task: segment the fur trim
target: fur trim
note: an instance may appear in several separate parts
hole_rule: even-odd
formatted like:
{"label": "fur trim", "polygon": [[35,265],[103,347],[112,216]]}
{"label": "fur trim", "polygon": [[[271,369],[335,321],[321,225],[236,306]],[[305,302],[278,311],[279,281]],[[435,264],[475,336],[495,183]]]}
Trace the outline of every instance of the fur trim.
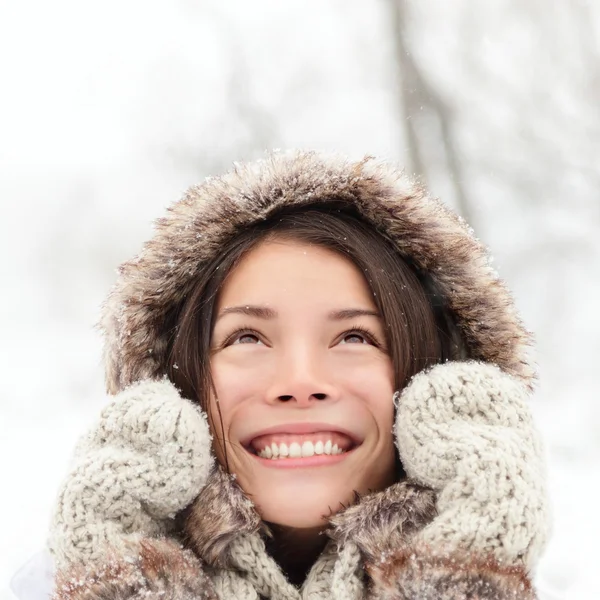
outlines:
{"label": "fur trim", "polygon": [[536,596],[529,578],[524,568],[516,566],[503,566],[492,557],[483,558],[466,555],[455,555],[447,556],[432,554],[407,547],[401,551],[376,563],[367,564],[367,570],[373,582],[368,598],[375,600],[464,600],[535,600]]}
{"label": "fur trim", "polygon": [[527,354],[531,339],[515,312],[511,295],[490,265],[486,250],[462,220],[392,165],[377,162],[369,157],[356,163],[338,156],[326,156],[310,152],[273,155],[191,188],[180,201],[169,207],[167,216],[157,221],[154,237],[146,243],[139,255],[120,267],[120,275],[104,306],[99,326],[105,337],[104,354],[107,390],[113,394],[139,379],[160,377],[165,374],[168,346],[168,316],[180,306],[198,274],[219,251],[224,242],[246,227],[271,217],[284,208],[332,203],[345,204],[392,241],[403,256],[410,257],[423,274],[429,277],[444,298],[460,330],[467,351],[454,359],[470,358],[498,364],[502,369],[531,385],[535,374]]}
{"label": "fur trim", "polygon": [[[405,545],[415,534],[432,521],[436,514],[434,492],[427,488],[406,481],[391,486],[384,490],[362,497],[356,494],[356,503],[331,517],[328,535],[341,546],[354,543],[365,557],[373,559]],[[233,568],[230,553],[232,543],[241,535],[259,533],[266,537],[271,534],[250,501],[232,478],[217,467],[198,498],[181,516],[183,523],[184,540],[210,567]]]}
{"label": "fur trim", "polygon": [[262,532],[268,536],[269,532],[252,503],[230,475],[226,474],[220,467],[215,467],[207,484],[193,503],[181,516],[185,543],[195,550],[204,561],[214,567],[232,568],[230,552],[231,543],[241,535]]}
{"label": "fur trim", "polygon": [[392,485],[383,491],[361,497],[357,495],[356,504],[329,519],[333,528],[328,534],[342,546],[353,541],[367,560],[373,560],[404,546],[411,538],[434,518],[436,513],[434,492],[428,488],[406,481]]}
{"label": "fur trim", "polygon": [[208,600],[217,600],[217,596],[210,580],[204,572],[200,561],[189,550],[185,550],[171,541],[146,538],[136,545],[131,545],[128,552],[124,554],[116,551],[108,554],[102,564],[90,566],[77,563],[67,570],[59,571],[56,578],[56,588],[50,600],[131,600],[135,598],[144,598],[150,600],[188,600],[192,598],[202,598]]}

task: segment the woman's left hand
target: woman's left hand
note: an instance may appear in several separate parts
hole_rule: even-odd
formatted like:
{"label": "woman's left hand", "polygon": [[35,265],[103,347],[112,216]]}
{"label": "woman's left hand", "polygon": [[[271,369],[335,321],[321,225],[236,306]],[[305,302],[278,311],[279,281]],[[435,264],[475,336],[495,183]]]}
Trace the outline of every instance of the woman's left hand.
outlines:
{"label": "woman's left hand", "polygon": [[468,361],[443,363],[416,375],[402,393],[397,404],[396,429],[397,444],[403,464],[410,478],[437,491],[438,517],[420,532],[417,541],[447,551],[467,552],[493,556],[503,564],[532,567],[545,545],[548,526],[548,513],[543,452],[539,436],[534,426],[528,402],[529,393],[522,383],[492,364]]}
{"label": "woman's left hand", "polygon": [[401,545],[383,560],[372,562],[366,567],[373,582],[373,598],[391,600],[463,600],[468,597],[474,600],[535,600],[536,596],[531,579],[531,570],[544,547],[548,531],[548,514],[543,453],[528,404],[528,392],[523,384],[491,364],[470,361],[444,363],[416,375],[402,393],[397,401],[396,436],[401,460],[410,479],[433,489],[437,496],[437,516],[405,544]]}

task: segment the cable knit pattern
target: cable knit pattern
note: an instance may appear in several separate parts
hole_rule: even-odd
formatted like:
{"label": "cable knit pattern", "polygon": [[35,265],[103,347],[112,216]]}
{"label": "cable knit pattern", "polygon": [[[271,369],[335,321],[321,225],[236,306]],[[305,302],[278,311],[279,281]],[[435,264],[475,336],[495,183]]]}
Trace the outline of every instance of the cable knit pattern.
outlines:
{"label": "cable knit pattern", "polygon": [[219,600],[228,600],[232,599],[241,600],[261,600],[259,594],[249,581],[241,574],[235,571],[224,569],[210,569],[209,575]]}
{"label": "cable knit pattern", "polygon": [[288,582],[281,570],[274,560],[267,554],[263,540],[257,534],[241,536],[233,545],[231,552],[233,561],[237,564],[238,570],[208,567],[207,572],[212,581],[213,586],[220,600],[257,600],[264,597],[270,600],[361,600],[364,596],[361,558],[356,546],[350,545],[338,552],[337,544],[330,542],[311,569],[301,589],[296,588]]}
{"label": "cable knit pattern", "polygon": [[[364,592],[361,557],[357,547],[350,543],[339,551],[336,543],[330,542],[313,566],[300,591],[290,584],[275,561],[268,555],[263,541],[258,534],[241,536],[235,541],[231,550],[232,557],[243,576],[233,571],[221,570],[216,574],[215,587],[224,600],[235,598],[246,600],[255,597],[249,592],[241,591],[244,586],[238,579],[244,579],[262,596],[271,600],[362,600]],[[235,588],[237,595],[229,595]]]}
{"label": "cable knit pattern", "polygon": [[211,451],[211,438],[205,416],[194,404],[181,398],[175,387],[166,379],[159,381],[143,381],[124,390],[102,412],[99,422],[78,444],[72,469],[62,486],[53,519],[49,544],[58,565],[101,560],[106,547],[116,549],[127,546],[143,537],[156,537],[172,530],[174,514],[191,503],[205,483],[213,462]]}
{"label": "cable knit pattern", "polygon": [[273,600],[293,600],[299,597],[295,588],[288,582],[283,573],[273,559],[267,554],[264,542],[257,534],[240,536],[232,543],[231,554],[233,561],[260,594]]}
{"label": "cable knit pattern", "polygon": [[348,543],[340,552],[334,567],[331,585],[332,594],[333,598],[345,598],[353,600],[357,600],[363,597],[364,591],[362,573],[359,572],[362,566],[360,553],[356,545],[352,543]]}
{"label": "cable knit pattern", "polygon": [[329,541],[319,558],[308,574],[303,586],[302,600],[320,600],[331,593],[331,576],[333,573],[338,555],[337,550],[337,545]]}
{"label": "cable knit pattern", "polygon": [[470,361],[441,364],[415,376],[402,393],[398,403],[396,426],[397,445],[406,471],[411,478],[438,491],[437,507],[439,515],[419,533],[416,542],[426,543],[438,553],[467,552],[492,555],[501,563],[532,568],[544,545],[548,524],[543,453],[527,402],[528,392],[521,383],[491,364]]}

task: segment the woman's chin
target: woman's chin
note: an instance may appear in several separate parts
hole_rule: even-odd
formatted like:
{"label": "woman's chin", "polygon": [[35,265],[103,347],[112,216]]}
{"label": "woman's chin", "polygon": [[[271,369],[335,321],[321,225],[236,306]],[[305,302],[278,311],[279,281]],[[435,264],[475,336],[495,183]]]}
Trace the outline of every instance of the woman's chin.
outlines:
{"label": "woman's chin", "polygon": [[354,494],[352,490],[341,491],[336,494],[330,489],[326,489],[321,492],[294,489],[286,490],[279,489],[275,492],[267,495],[263,492],[254,496],[254,501],[258,511],[264,521],[270,522],[279,525],[300,529],[322,527],[327,524],[327,519],[341,510],[353,501]]}
{"label": "woman's chin", "polygon": [[265,507],[265,510],[260,510],[261,517],[263,521],[284,527],[294,529],[320,529],[326,527],[328,523],[327,516],[331,516],[327,507],[324,512],[319,510],[302,512],[300,509],[292,511],[287,511],[280,509]]}

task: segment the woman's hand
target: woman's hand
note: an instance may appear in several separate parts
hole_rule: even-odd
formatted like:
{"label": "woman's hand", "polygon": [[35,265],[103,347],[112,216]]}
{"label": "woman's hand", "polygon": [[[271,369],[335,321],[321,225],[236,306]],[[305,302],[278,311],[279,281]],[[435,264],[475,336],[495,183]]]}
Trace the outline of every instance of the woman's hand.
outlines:
{"label": "woman's hand", "polygon": [[493,364],[468,361],[441,364],[415,376],[399,398],[396,422],[397,443],[402,461],[410,478],[437,491],[438,516],[418,535],[418,540],[434,548],[492,556],[504,564],[532,567],[544,547],[548,526],[548,511],[545,484],[544,460],[539,436],[533,424],[526,387]]}
{"label": "woman's hand", "polygon": [[175,514],[191,503],[205,483],[212,466],[211,441],[207,420],[199,407],[181,397],[176,389],[166,378],[160,381],[142,381],[124,390],[102,411],[99,422],[78,444],[72,468],[61,488],[53,519],[50,538],[50,546],[58,566],[104,560],[107,547],[112,552],[127,551],[145,538],[154,538],[169,533]]}
{"label": "woman's hand", "polygon": [[491,364],[469,361],[440,364],[415,376],[403,391],[397,402],[396,435],[401,460],[410,479],[433,489],[437,496],[437,516],[411,539],[381,560],[372,561],[366,567],[373,581],[373,598],[391,600],[462,600],[467,597],[476,600],[534,600],[536,596],[532,585],[530,572],[545,545],[548,523],[544,460],[539,437],[533,425],[526,390],[522,384]]}

